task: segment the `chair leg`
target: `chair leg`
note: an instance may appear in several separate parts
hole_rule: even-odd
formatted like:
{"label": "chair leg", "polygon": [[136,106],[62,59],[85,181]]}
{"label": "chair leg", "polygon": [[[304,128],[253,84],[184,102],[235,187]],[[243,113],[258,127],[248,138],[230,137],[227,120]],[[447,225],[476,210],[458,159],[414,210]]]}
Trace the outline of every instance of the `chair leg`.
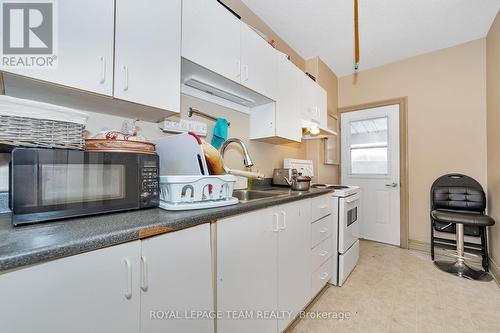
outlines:
{"label": "chair leg", "polygon": [[489,273],[489,261],[487,235],[487,231],[486,227],[482,227],[481,230],[481,244],[483,253],[482,258],[482,265],[485,271]]}
{"label": "chair leg", "polygon": [[469,279],[474,280],[487,281],[491,281],[492,277],[487,273],[483,271],[479,271],[469,267],[465,261],[464,254],[464,225],[457,222],[456,227],[456,243],[457,257],[455,261],[434,261],[434,265],[440,269],[444,271],[460,277]]}
{"label": "chair leg", "polygon": [[431,221],[431,260],[434,261],[435,257],[434,246],[435,248],[434,237],[434,228],[432,218]]}

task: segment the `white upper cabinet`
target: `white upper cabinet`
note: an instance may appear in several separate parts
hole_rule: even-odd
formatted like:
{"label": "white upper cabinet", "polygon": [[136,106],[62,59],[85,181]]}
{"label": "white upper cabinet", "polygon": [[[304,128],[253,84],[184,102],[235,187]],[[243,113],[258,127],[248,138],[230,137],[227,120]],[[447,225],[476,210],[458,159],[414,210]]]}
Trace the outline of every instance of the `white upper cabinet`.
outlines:
{"label": "white upper cabinet", "polygon": [[323,127],[327,127],[327,96],[326,91],[304,73],[300,78],[301,84],[301,116],[303,120],[311,121]]}
{"label": "white upper cabinet", "polygon": [[164,310],[178,311],[182,315],[191,311],[204,311],[208,313],[214,310],[213,301],[212,268],[210,234],[210,224],[203,224],[195,227],[142,240],[141,271],[141,333],[157,333],[170,332],[181,333],[202,332],[210,333],[214,331],[214,319],[173,319],[169,320],[152,318],[151,312]]}
{"label": "white upper cabinet", "polygon": [[57,67],[53,69],[17,69],[13,70],[5,68],[5,71],[61,85],[106,95],[111,96],[113,87],[113,51],[114,29],[114,0],[65,0],[56,2],[55,22],[58,27],[54,42],[57,59]]}
{"label": "white upper cabinet", "polygon": [[140,298],[139,273],[140,241],[128,243],[23,268],[0,274],[0,297],[1,328],[2,332],[16,333],[37,332],[66,333],[112,332],[129,333],[137,333],[139,329]]}
{"label": "white upper cabinet", "polygon": [[300,82],[303,72],[299,69],[281,53],[276,53],[276,68],[277,76],[276,103],[253,108],[250,117],[250,138],[263,141],[278,143],[294,141],[295,142],[301,142],[302,133],[301,126],[300,101]]}
{"label": "white upper cabinet", "polygon": [[317,85],[316,90],[317,106],[318,110],[317,113],[319,118],[318,120],[320,124],[320,126],[324,128],[328,128],[328,120],[327,99],[327,93],[321,86]]}
{"label": "white upper cabinet", "polygon": [[277,70],[278,74],[277,87],[276,118],[276,136],[288,139],[293,141],[300,142],[302,134],[300,119],[300,79],[303,74],[303,72],[299,69],[290,61],[280,55],[277,60]]}
{"label": "white upper cabinet", "polygon": [[245,86],[276,101],[277,76],[276,65],[277,60],[276,50],[251,28],[245,24],[241,24],[241,83]]}
{"label": "white upper cabinet", "polygon": [[115,77],[114,96],[120,99],[180,113],[180,58],[181,36],[181,0],[144,0],[140,1],[130,0],[116,0]]}
{"label": "white upper cabinet", "polygon": [[241,61],[240,63],[241,43],[241,21],[215,0],[183,0],[182,9],[182,56],[187,59],[236,82],[240,84]]}

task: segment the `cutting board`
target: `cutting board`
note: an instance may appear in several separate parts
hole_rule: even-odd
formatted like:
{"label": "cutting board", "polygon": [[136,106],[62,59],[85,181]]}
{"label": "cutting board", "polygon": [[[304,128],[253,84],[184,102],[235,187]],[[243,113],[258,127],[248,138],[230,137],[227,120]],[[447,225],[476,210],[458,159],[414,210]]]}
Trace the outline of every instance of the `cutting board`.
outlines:
{"label": "cutting board", "polygon": [[201,139],[195,134],[190,132],[181,134],[163,137],[154,140],[157,152],[160,158],[160,175],[165,176],[194,175],[209,175],[209,173],[206,161],[201,144]]}

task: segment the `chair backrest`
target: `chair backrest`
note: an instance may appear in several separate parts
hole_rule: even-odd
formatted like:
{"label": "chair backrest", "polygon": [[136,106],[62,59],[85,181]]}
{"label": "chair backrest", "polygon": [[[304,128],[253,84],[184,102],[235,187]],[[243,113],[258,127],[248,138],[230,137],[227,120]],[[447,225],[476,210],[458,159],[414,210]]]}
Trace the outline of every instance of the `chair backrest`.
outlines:
{"label": "chair backrest", "polygon": [[484,212],[486,205],[486,196],[482,187],[479,182],[468,176],[460,174],[447,174],[437,179],[433,184],[431,190],[431,205],[432,209],[445,209],[467,211]]}

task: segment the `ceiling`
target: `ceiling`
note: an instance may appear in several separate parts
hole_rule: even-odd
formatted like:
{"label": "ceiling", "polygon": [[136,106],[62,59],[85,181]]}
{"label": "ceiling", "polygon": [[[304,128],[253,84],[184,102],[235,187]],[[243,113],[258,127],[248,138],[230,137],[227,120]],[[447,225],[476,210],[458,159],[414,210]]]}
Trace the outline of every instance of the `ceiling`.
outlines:
{"label": "ceiling", "polygon": [[[361,55],[359,70],[364,70],[406,58],[459,44],[479,38],[485,37],[500,7],[500,0],[359,0],[360,51]],[[353,0],[241,0],[306,60],[318,55],[339,77],[353,73],[354,51]]]}

